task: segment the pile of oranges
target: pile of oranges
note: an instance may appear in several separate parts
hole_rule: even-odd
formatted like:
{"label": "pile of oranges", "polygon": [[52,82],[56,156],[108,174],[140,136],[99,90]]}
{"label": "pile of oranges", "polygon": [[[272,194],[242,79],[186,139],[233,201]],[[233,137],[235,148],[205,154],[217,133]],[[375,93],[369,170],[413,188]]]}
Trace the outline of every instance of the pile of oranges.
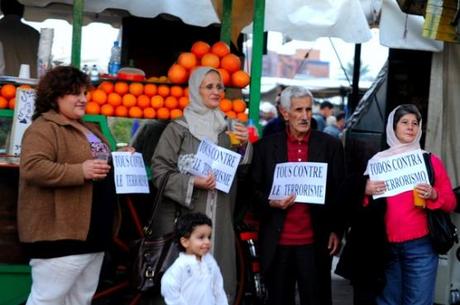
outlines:
{"label": "pile of oranges", "polygon": [[188,93],[188,89],[177,85],[172,86],[165,84],[145,84],[136,82],[130,83],[122,81],[118,81],[114,83],[110,81],[103,81],[94,89],[88,92],[87,97],[86,114],[100,114],[108,116],[114,116],[135,118],[158,119],[164,120],[180,118],[183,114],[183,109],[189,104]]}
{"label": "pile of oranges", "polygon": [[177,60],[177,62],[171,66],[168,72],[168,78],[172,83],[181,84],[187,82],[190,75],[194,68],[201,66],[208,66],[219,70],[223,82],[225,86],[230,86],[240,88],[246,87],[250,81],[250,77],[245,71],[241,70],[241,61],[239,57],[234,54],[230,53],[230,47],[224,42],[220,41],[215,43],[211,46],[207,43],[202,41],[197,41],[192,46],[190,52],[181,53]]}
{"label": "pile of oranges", "polygon": [[31,88],[31,86],[27,85],[24,84],[17,87],[15,85],[11,84],[8,83],[1,86],[0,91],[0,109],[13,109],[15,108],[16,100],[16,92],[17,88]]}
{"label": "pile of oranges", "polygon": [[228,118],[233,119],[239,120],[239,121],[244,123],[248,121],[248,116],[246,113],[246,109],[247,107],[245,101],[241,99],[235,99],[231,100],[224,97],[221,101],[219,106],[221,111],[225,113],[225,114]]}

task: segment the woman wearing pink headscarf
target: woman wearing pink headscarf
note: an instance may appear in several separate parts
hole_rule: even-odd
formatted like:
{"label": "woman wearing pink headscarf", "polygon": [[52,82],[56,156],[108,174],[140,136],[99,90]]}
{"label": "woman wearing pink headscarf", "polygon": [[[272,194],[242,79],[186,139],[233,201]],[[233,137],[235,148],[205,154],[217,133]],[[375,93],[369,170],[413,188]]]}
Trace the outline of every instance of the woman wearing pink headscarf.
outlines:
{"label": "woman wearing pink headscarf", "polygon": [[[385,225],[387,238],[389,245],[389,254],[385,269],[386,284],[376,303],[380,305],[433,304],[434,289],[438,262],[437,253],[433,250],[428,231],[426,209],[434,210],[440,209],[450,213],[455,209],[456,201],[448,175],[440,159],[432,153],[430,157],[434,176],[434,184],[421,183],[415,187],[416,195],[426,200],[426,208],[415,207],[412,190],[388,197],[383,199],[386,203]],[[420,113],[415,105],[403,104],[394,109],[389,116],[386,129],[387,142],[390,148],[375,155],[370,161],[378,160],[387,157],[420,149],[421,127],[422,122]],[[383,194],[386,190],[385,183],[381,181],[374,181],[368,180],[366,184],[365,193],[369,196]]]}

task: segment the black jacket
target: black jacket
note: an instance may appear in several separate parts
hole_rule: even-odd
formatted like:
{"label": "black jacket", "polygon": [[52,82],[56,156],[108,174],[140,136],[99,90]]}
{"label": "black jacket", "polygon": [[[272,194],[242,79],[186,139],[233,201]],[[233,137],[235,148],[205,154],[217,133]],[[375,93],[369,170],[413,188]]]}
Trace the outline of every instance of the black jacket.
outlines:
{"label": "black jacket", "polygon": [[[260,218],[259,242],[261,254],[261,262],[263,273],[268,270],[273,260],[287,211],[270,207],[268,198],[273,180],[273,175],[276,164],[287,162],[287,132],[281,132],[262,139],[255,144],[251,174],[254,192],[254,203]],[[309,142],[308,162],[323,162],[328,164],[325,205],[311,204],[310,208],[316,248],[327,258],[331,258],[328,254],[327,244],[330,233],[335,231],[341,237],[344,226],[344,219],[342,215],[339,190],[343,182],[344,174],[344,157],[342,143],[334,138],[324,133],[312,130]]]}

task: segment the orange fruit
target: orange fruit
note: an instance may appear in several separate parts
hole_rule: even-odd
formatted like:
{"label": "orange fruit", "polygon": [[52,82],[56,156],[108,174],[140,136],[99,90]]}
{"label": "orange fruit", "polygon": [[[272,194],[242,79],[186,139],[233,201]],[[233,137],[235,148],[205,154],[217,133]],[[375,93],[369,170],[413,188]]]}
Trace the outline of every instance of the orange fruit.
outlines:
{"label": "orange fruit", "polygon": [[244,88],[245,87],[249,84],[250,80],[250,78],[248,74],[244,71],[242,70],[240,70],[235,72],[231,75],[231,79],[233,86],[240,88]]}
{"label": "orange fruit", "polygon": [[129,108],[129,117],[134,118],[142,118],[143,116],[143,111],[140,107],[134,106]]}
{"label": "orange fruit", "polygon": [[204,66],[212,67],[217,69],[218,68],[220,64],[220,60],[218,56],[212,53],[206,53],[201,59],[201,65]]}
{"label": "orange fruit", "polygon": [[33,87],[27,84],[21,84],[21,85],[16,88],[29,89],[30,89]]}
{"label": "orange fruit", "polygon": [[164,102],[164,106],[169,109],[174,109],[178,107],[179,103],[176,97],[172,96],[168,96],[165,100]]}
{"label": "orange fruit", "polygon": [[170,90],[169,86],[165,85],[159,85],[158,88],[158,95],[163,96],[161,97],[165,97],[169,96],[170,92]]}
{"label": "orange fruit", "polygon": [[129,85],[129,93],[137,97],[138,96],[144,93],[144,87],[142,83],[138,83],[134,82]]}
{"label": "orange fruit", "polygon": [[157,92],[157,86],[154,84],[148,84],[144,85],[144,94],[150,97],[154,96]]}
{"label": "orange fruit", "polygon": [[185,83],[188,79],[188,73],[186,69],[182,66],[178,64],[174,64],[169,68],[168,73],[168,77],[171,82],[176,84],[180,84]]}
{"label": "orange fruit", "polygon": [[205,42],[201,41],[197,41],[192,45],[191,52],[199,59],[201,59],[205,54],[209,52],[211,48],[209,44]]}
{"label": "orange fruit", "polygon": [[0,96],[0,109],[3,109],[8,107],[8,99],[7,101],[4,97]]}
{"label": "orange fruit", "polygon": [[129,93],[124,95],[123,94],[122,100],[122,104],[127,107],[131,107],[136,105],[137,103],[137,98],[133,95]]}
{"label": "orange fruit", "polygon": [[107,99],[107,95],[106,92],[101,89],[97,89],[93,91],[92,91],[91,95],[92,97],[92,101],[93,101],[101,105],[105,103]]}
{"label": "orange fruit", "polygon": [[137,97],[137,106],[141,108],[142,109],[149,107],[151,105],[150,100],[150,98],[146,95],[141,95]]}
{"label": "orange fruit", "polygon": [[15,107],[16,102],[16,98],[13,98],[9,100],[8,104],[8,108],[10,109],[14,109]]}
{"label": "orange fruit", "polygon": [[189,95],[189,88],[187,87],[183,89],[183,96],[188,97]]}
{"label": "orange fruit", "polygon": [[158,109],[156,115],[158,120],[159,119],[166,120],[170,118],[170,112],[168,108],[162,107]]}
{"label": "orange fruit", "polygon": [[94,102],[88,102],[86,105],[86,112],[87,114],[91,114],[95,115],[100,113],[100,105],[98,103]]}
{"label": "orange fruit", "polygon": [[164,99],[163,97],[159,95],[156,95],[151,98],[151,104],[152,108],[157,109],[158,109],[164,106]]}
{"label": "orange fruit", "polygon": [[128,92],[129,88],[128,84],[125,82],[116,82],[114,87],[114,91],[122,96]]}
{"label": "orange fruit", "polygon": [[236,113],[241,113],[245,111],[246,109],[246,104],[244,100],[240,99],[234,99],[232,105],[232,110]]}
{"label": "orange fruit", "polygon": [[233,54],[226,54],[221,60],[221,68],[225,69],[226,70],[230,73],[233,73],[241,69],[241,61],[239,57]]}
{"label": "orange fruit", "polygon": [[156,113],[155,109],[151,108],[152,107],[148,107],[144,109],[143,110],[143,117],[147,119],[154,119],[156,115]]}
{"label": "orange fruit", "polygon": [[99,84],[98,89],[104,90],[103,91],[107,94],[109,94],[113,92],[114,88],[114,84],[112,82],[108,81],[104,81]]}
{"label": "orange fruit", "polygon": [[217,41],[219,42],[214,43],[211,48],[211,52],[221,58],[230,53],[230,48],[226,43],[222,41]]}
{"label": "orange fruit", "polygon": [[86,92],[86,99],[88,102],[91,101],[91,92],[92,91],[88,90]]}
{"label": "orange fruit", "polygon": [[182,52],[178,58],[177,63],[187,69],[190,69],[196,66],[198,62],[198,61],[195,54],[190,52],[184,52],[183,54]]}
{"label": "orange fruit", "polygon": [[179,118],[183,116],[182,110],[178,109],[173,109],[172,111],[171,109],[170,115],[170,119],[175,119]]}
{"label": "orange fruit", "polygon": [[222,68],[217,69],[219,72],[221,77],[222,83],[226,86],[230,85],[230,75],[228,71]]}
{"label": "orange fruit", "polygon": [[117,93],[113,92],[109,94],[108,93],[107,99],[107,103],[115,107],[122,104],[122,97]]}
{"label": "orange fruit", "polygon": [[6,84],[1,87],[1,95],[5,98],[9,100],[10,99],[15,97],[16,93],[16,88],[14,85],[10,84]]}
{"label": "orange fruit", "polygon": [[188,106],[189,102],[189,98],[185,96],[183,96],[179,98],[179,106],[182,110],[183,109]]}
{"label": "orange fruit", "polygon": [[237,116],[237,120],[238,120],[243,123],[246,123],[248,120],[248,115],[246,113],[242,112],[243,113],[238,113]]}
{"label": "orange fruit", "polygon": [[237,118],[237,114],[233,111],[229,111],[225,113],[227,117],[231,119],[235,119]]}
{"label": "orange fruit", "polygon": [[112,116],[114,113],[114,106],[113,106],[110,104],[105,104],[101,106],[100,112],[101,114],[107,116]]}
{"label": "orange fruit", "polygon": [[175,85],[177,86],[172,86],[170,89],[170,95],[175,97],[177,98],[181,98],[179,97],[183,96],[183,91],[182,87]]}
{"label": "orange fruit", "polygon": [[225,112],[233,110],[232,109],[232,101],[224,98],[224,99],[221,100],[219,106],[221,111],[225,113]]}
{"label": "orange fruit", "polygon": [[122,105],[120,105],[115,108],[115,115],[119,117],[126,117],[128,114],[128,108]]}

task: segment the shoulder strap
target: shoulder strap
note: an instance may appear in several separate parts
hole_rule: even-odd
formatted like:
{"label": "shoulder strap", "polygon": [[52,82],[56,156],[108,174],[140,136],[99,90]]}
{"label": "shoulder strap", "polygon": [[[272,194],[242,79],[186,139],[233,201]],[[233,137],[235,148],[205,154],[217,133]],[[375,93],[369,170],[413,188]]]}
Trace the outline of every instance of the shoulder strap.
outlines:
{"label": "shoulder strap", "polygon": [[[156,194],[154,199],[153,206],[152,214],[148,224],[147,225],[144,230],[146,234],[150,234],[152,233],[152,229],[153,223],[154,220],[160,204],[161,204],[163,197],[164,190],[166,186],[169,177],[172,172],[170,171],[163,176]],[[180,210],[176,204],[175,218],[177,219],[180,215],[181,211]],[[182,146],[184,139],[183,135],[181,138],[181,146]],[[180,119],[175,122],[180,122]],[[179,124],[185,127],[187,127],[181,124]]]}
{"label": "shoulder strap", "polygon": [[164,189],[165,189],[169,176],[172,172],[167,172],[162,178],[160,185],[155,195],[154,201],[153,204],[153,208],[151,217],[147,226],[146,226],[144,231],[147,233],[151,233],[152,231],[153,222],[155,218],[156,213],[158,210],[159,205],[160,205],[163,198]]}
{"label": "shoulder strap", "polygon": [[434,171],[431,160],[431,153],[428,152],[424,152],[423,155],[426,167],[429,180],[430,184],[433,185],[434,185],[435,181],[435,178]]}

